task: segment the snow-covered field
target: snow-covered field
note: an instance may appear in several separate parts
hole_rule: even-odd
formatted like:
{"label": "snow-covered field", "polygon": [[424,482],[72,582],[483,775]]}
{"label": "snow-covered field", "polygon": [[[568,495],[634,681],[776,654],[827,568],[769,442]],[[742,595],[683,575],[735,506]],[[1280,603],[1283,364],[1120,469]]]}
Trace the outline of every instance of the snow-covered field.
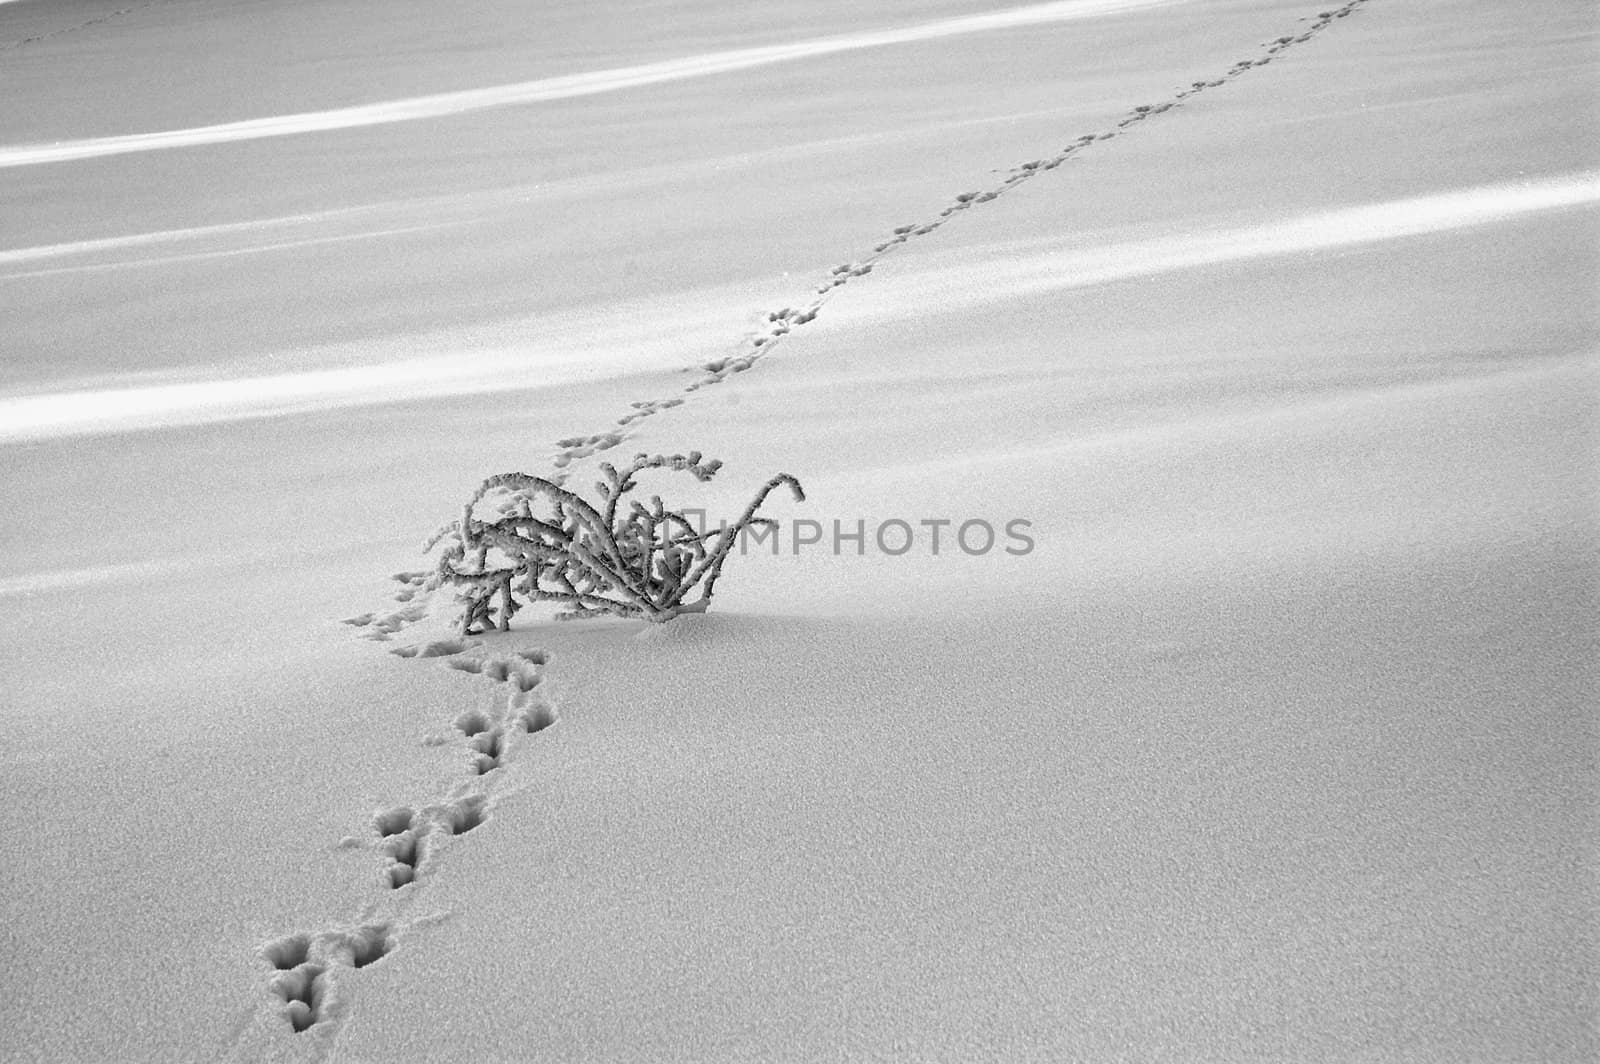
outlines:
{"label": "snow-covered field", "polygon": [[[1599,19],[1578,1],[1077,0],[1012,7],[966,0],[764,2],[0,0],[0,728],[0,1059],[23,1061],[1588,1061],[1600,1056],[1600,725],[1600,399]],[[698,449],[727,463],[715,481],[651,480],[671,501],[731,517],[772,473],[798,476],[808,500],[771,497],[781,548],[731,558],[707,615],[557,623],[547,605],[456,645],[451,598],[390,577],[431,567],[420,546],[489,475],[514,469],[588,486],[604,460]],[[992,550],[964,550],[956,531],[977,520],[1002,530]],[[816,521],[822,542],[795,546],[795,520]]]}

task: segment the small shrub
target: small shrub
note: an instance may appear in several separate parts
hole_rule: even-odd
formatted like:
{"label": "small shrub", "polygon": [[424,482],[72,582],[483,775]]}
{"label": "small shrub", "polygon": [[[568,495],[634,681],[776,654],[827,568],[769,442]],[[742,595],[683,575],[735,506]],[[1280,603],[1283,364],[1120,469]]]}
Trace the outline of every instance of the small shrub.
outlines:
{"label": "small shrub", "polygon": [[[787,473],[774,476],[759,490],[738,521],[704,533],[680,511],[668,509],[657,495],[645,503],[626,497],[635,490],[637,474],[654,468],[689,473],[700,481],[709,481],[722,465],[719,461],[702,462],[699,451],[684,455],[638,455],[623,471],[606,462],[600,466],[604,478],[595,484],[600,502],[594,504],[548,479],[523,473],[506,473],[487,479],[467,503],[460,519],[440,530],[425,546],[426,551],[444,544],[434,581],[455,586],[464,607],[461,634],[506,628],[523,604],[548,600],[567,606],[557,619],[612,615],[664,621],[686,612],[704,612],[730,549],[747,527],[773,526],[772,520],[755,516],[771,490],[787,484],[796,500],[805,500],[800,483]],[[485,520],[477,510],[492,502],[493,516]]]}

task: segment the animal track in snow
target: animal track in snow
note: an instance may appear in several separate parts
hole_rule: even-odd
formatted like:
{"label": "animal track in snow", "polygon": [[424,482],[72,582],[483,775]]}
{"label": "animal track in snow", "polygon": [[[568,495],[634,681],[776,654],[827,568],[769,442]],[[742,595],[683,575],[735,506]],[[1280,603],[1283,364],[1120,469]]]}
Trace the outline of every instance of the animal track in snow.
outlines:
{"label": "animal track in snow", "polygon": [[418,874],[423,854],[421,836],[415,832],[407,832],[394,840],[388,847],[388,852],[393,861],[387,871],[388,885],[393,889],[400,889],[414,882]]}
{"label": "animal track in snow", "polygon": [[286,970],[281,970],[273,977],[272,988],[286,1002],[285,1015],[293,1031],[300,1034],[320,1020],[325,990],[324,979],[326,970],[323,965],[304,963]]}
{"label": "animal track in snow", "polygon": [[536,663],[520,653],[510,658],[484,658],[457,656],[447,658],[444,663],[447,668],[476,675],[481,675],[494,681],[509,684],[514,690],[527,691],[537,686],[541,679]]}
{"label": "animal track in snow", "polygon": [[[400,610],[381,615],[373,612],[343,619],[343,623],[357,627],[369,628],[364,638],[379,640],[388,640],[395,634],[427,615],[427,607],[421,603],[411,603]],[[414,589],[407,599],[414,598],[415,593]]]}
{"label": "animal track in snow", "polygon": [[385,924],[372,924],[338,936],[336,947],[350,967],[358,969],[366,967],[388,955],[393,948],[389,926]]}
{"label": "animal track in snow", "polygon": [[[482,646],[482,641],[451,639],[414,647],[398,648],[392,653],[408,657],[426,657],[431,647],[446,667],[504,683],[510,688],[500,712],[488,712],[480,708],[463,709],[451,722],[452,731],[465,741],[475,776],[487,776],[503,766],[512,744],[509,732],[538,733],[555,722],[555,713],[549,702],[533,693],[542,683],[542,670],[549,660],[545,651],[535,648],[515,650],[503,656],[482,656],[467,652]],[[374,821],[392,861],[387,870],[391,885],[397,888],[415,880],[428,828],[407,806],[381,813]],[[453,741],[450,734],[425,736],[424,745],[444,745]],[[457,834],[459,821],[447,811],[446,820]]]}
{"label": "animal track in snow", "polygon": [[486,775],[500,767],[502,755],[505,749],[505,740],[503,728],[495,727],[481,732],[470,740],[470,748],[476,752],[474,763],[478,775]]}
{"label": "animal track in snow", "polygon": [[291,970],[307,962],[311,941],[310,935],[296,934],[275,940],[265,945],[261,951],[263,957],[278,971]]}
{"label": "animal track in snow", "polygon": [[[416,660],[434,658],[450,669],[483,676],[506,687],[497,700],[498,710],[468,709],[455,716],[449,736],[425,738],[430,746],[463,740],[480,791],[463,794],[459,788],[451,799],[419,808],[403,804],[374,812],[370,822],[377,841],[368,843],[382,856],[381,878],[391,895],[403,899],[414,893],[394,894],[417,884],[440,845],[476,830],[490,818],[490,797],[481,788],[494,785],[486,777],[498,777],[518,739],[548,729],[556,719],[554,709],[538,692],[549,657],[541,648],[511,649],[497,655],[484,652],[484,640],[452,637],[392,648],[393,655]],[[378,961],[394,948],[390,924],[369,924],[355,930],[312,939],[300,934],[273,944],[262,952],[275,967],[273,987],[295,1032],[308,1030],[328,1017],[330,963],[358,970]],[[394,574],[402,595],[419,589],[428,591],[432,577],[426,572]],[[386,621],[376,613],[347,618],[345,623],[368,628]],[[350,837],[340,847],[365,845],[359,838]],[[424,607],[413,602],[404,609],[421,612]]]}
{"label": "animal track in snow", "polygon": [[380,641],[390,641],[394,635],[427,616],[429,609],[425,598],[438,588],[437,574],[429,571],[394,573],[390,579],[401,585],[392,597],[402,608],[386,614],[374,611],[345,618],[341,622],[354,627],[368,629],[362,634],[364,638]]}
{"label": "animal track in snow", "polygon": [[464,835],[487,821],[487,799],[479,794],[457,800],[444,808],[445,823],[452,835],[459,836]]}
{"label": "animal track in snow", "polygon": [[385,877],[391,889],[399,889],[415,881],[425,852],[424,844],[428,827],[409,809],[397,809],[385,814],[389,819],[379,821],[376,825],[383,838],[383,849],[391,861],[385,871]]}
{"label": "animal track in snow", "polygon": [[[740,339],[740,353],[710,359],[695,368],[699,375],[681,390],[686,395],[747,371],[801,327],[814,321],[837,290],[873,272],[883,258],[914,239],[931,234],[959,214],[982,206],[1067,163],[1087,148],[1126,135],[1153,118],[1180,109],[1182,101],[1221,87],[1309,39],[1368,1],[1350,0],[1342,7],[1319,14],[1306,32],[1268,42],[1263,55],[1236,63],[1221,77],[1194,81],[1167,100],[1137,106],[1119,117],[1112,128],[1083,134],[1053,154],[1034,158],[1005,172],[994,187],[963,192],[941,208],[935,219],[898,225],[865,258],[834,266],[809,303],[772,310],[759,334]],[[472,654],[483,642],[448,639],[393,650],[398,657],[440,658],[450,668],[487,677],[510,686],[503,715],[471,710],[455,718],[454,732],[444,743],[464,740],[479,778],[502,768],[515,739],[549,729],[558,719],[554,708],[537,692],[546,658],[541,651],[519,651],[506,658]],[[319,954],[316,941],[302,935],[280,940],[262,951],[275,970],[273,985],[293,1029],[301,1032],[317,1024],[324,1015],[330,962],[358,968],[375,963],[393,949],[392,933],[387,925],[373,925],[329,938]],[[418,811],[400,806],[374,816],[379,848],[387,859],[383,875],[394,891],[416,882],[438,834],[465,835],[487,822],[489,806],[487,795],[474,794]],[[427,615],[426,604],[417,600],[435,589],[430,573],[396,573],[398,611],[348,617],[344,623],[365,629],[367,638],[385,640]],[[563,438],[554,461],[558,469],[621,444],[629,435],[620,430],[687,402],[682,396],[638,401],[605,432]]]}
{"label": "animal track in snow", "polygon": [[487,716],[479,710],[468,710],[457,717],[454,722],[454,727],[462,732],[465,737],[472,738],[490,729],[491,724]]}
{"label": "animal track in snow", "polygon": [[387,838],[398,836],[412,827],[415,815],[411,807],[401,806],[374,815],[374,827],[380,837]]}
{"label": "animal track in snow", "polygon": [[678,398],[661,400],[636,401],[630,404],[633,411],[617,420],[616,425],[625,426],[637,420],[651,416],[662,410],[682,405],[685,400]]}
{"label": "animal track in snow", "polygon": [[492,661],[485,664],[484,675],[505,682],[517,691],[530,691],[541,682],[541,675],[537,670],[519,666],[516,662],[504,661]]}
{"label": "animal track in snow", "polygon": [[[825,280],[815,288],[818,298],[800,313],[786,307],[768,315],[769,329],[749,340],[744,354],[714,358],[696,367],[700,375],[681,390],[687,395],[747,371],[775,349],[795,326],[813,320],[831,295],[855,278],[869,274],[880,259],[914,238],[930,234],[958,213],[995,200],[1041,174],[1055,170],[1087,146],[1115,139],[1154,117],[1171,112],[1196,95],[1218,88],[1255,68],[1265,66],[1288,49],[1308,41],[1336,21],[1347,17],[1368,0],[1349,0],[1343,6],[1319,13],[1308,28],[1299,34],[1280,36],[1262,45],[1263,53],[1235,63],[1223,76],[1194,81],[1165,100],[1133,107],[1109,129],[1082,135],[1053,155],[1036,158],[1008,170],[994,188],[963,192],[941,210],[934,221],[896,225],[889,236],[874,245],[872,257],[833,267]],[[632,405],[653,414],[673,400],[653,400]],[[555,457],[558,468],[564,468],[578,456],[568,449]],[[628,414],[617,424],[629,424],[640,414]]]}
{"label": "animal track in snow", "polygon": [[486,715],[476,710],[469,710],[456,718],[454,725],[468,740],[470,749],[474,752],[473,763],[478,775],[484,775],[500,766],[500,759],[504,751],[504,731],[500,726],[492,724]]}
{"label": "animal track in snow", "polygon": [[[505,732],[508,726],[531,732],[541,730],[554,720],[553,711],[545,718],[520,716],[530,704],[530,693],[541,685],[548,655],[541,649],[515,650],[503,656],[485,656],[468,652],[482,646],[482,641],[450,639],[413,647],[397,648],[391,652],[398,656],[416,658],[432,656],[440,657],[445,667],[505,684],[510,690],[505,712],[496,718],[478,708],[463,710],[452,722],[453,731],[467,739],[477,774],[485,774],[500,766],[506,753]],[[423,744],[431,746],[446,745],[454,740],[450,734],[433,733],[424,737]],[[530,728],[529,719],[538,725]]]}
{"label": "animal track in snow", "polygon": [[554,722],[554,714],[548,703],[531,695],[542,679],[537,669],[545,663],[546,655],[541,651],[522,651],[508,658],[477,659],[473,658],[453,658],[446,664],[464,671],[481,674],[510,685],[511,692],[506,702],[507,712],[498,722],[480,709],[466,709],[453,720],[453,727],[467,739],[476,773],[484,776],[501,766],[507,750],[506,726],[511,726],[532,734],[542,730]]}
{"label": "animal track in snow", "polygon": [[379,961],[394,949],[392,927],[386,923],[372,923],[347,931],[331,931],[315,937],[302,932],[270,941],[260,949],[260,954],[273,970],[270,986],[274,994],[282,1000],[284,1017],[293,1032],[301,1034],[323,1020],[333,971],[338,965],[358,970]]}
{"label": "animal track in snow", "polygon": [[116,9],[96,17],[50,31],[0,44],[0,51],[17,49],[27,45],[35,44],[67,34],[78,32],[148,8],[172,2],[172,0],[150,0],[148,2]]}
{"label": "animal track in snow", "polygon": [[[420,875],[422,860],[432,851],[434,835],[441,830],[457,837],[466,834],[488,820],[488,798],[481,794],[470,794],[448,802],[428,807],[419,812],[403,806],[376,814],[372,822],[380,838],[380,850],[388,859],[383,876],[390,889],[397,890],[415,882]],[[479,737],[494,735],[497,741],[482,744],[493,750],[503,736],[503,729],[496,728],[482,733]]]}
{"label": "animal track in snow", "polygon": [[392,574],[391,579],[401,585],[400,589],[393,595],[395,601],[404,603],[412,601],[416,596],[429,590],[428,581],[435,574],[425,571],[418,572],[401,572]]}
{"label": "animal track in snow", "polygon": [[622,433],[606,432],[589,436],[571,437],[558,441],[557,445],[564,449],[552,460],[557,468],[564,467],[572,461],[586,457],[619,445],[625,437]]}
{"label": "animal track in snow", "polygon": [[408,658],[424,658],[445,657],[459,654],[480,644],[478,642],[454,638],[448,638],[412,646],[395,648],[389,653]]}
{"label": "animal track in snow", "polygon": [[530,734],[542,731],[554,724],[556,719],[554,708],[541,699],[534,699],[516,710],[512,718],[514,724]]}

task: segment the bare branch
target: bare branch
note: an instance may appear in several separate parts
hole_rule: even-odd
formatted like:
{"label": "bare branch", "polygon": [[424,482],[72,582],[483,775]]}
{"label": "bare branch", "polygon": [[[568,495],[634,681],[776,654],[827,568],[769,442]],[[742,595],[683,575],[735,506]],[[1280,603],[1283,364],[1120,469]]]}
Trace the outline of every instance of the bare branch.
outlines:
{"label": "bare branch", "polygon": [[[683,612],[704,612],[733,543],[746,528],[773,523],[756,515],[769,493],[786,484],[797,500],[805,500],[799,481],[785,473],[774,477],[758,492],[737,523],[708,533],[653,495],[647,503],[628,499],[641,472],[656,469],[688,473],[701,483],[712,479],[721,467],[720,460],[703,461],[699,451],[683,455],[638,455],[623,469],[604,462],[594,490],[601,501],[598,507],[553,481],[526,473],[504,473],[485,480],[467,503],[459,519],[430,537],[424,550],[441,549],[431,585],[454,584],[463,607],[462,634],[508,628],[512,616],[527,604],[548,600],[566,607],[559,620],[609,615],[664,621]],[[480,504],[492,509],[494,516],[487,520],[475,516]],[[698,587],[699,598],[684,602]]]}

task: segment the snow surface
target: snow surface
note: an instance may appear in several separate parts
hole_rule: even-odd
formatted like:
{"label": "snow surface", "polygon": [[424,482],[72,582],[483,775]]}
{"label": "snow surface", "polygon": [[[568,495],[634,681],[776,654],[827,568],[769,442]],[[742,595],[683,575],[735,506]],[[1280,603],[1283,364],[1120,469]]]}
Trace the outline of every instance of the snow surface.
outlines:
{"label": "snow surface", "polygon": [[[0,1059],[57,1061],[1590,1060],[1600,1054],[1596,680],[1600,513],[1596,428],[1600,180],[1594,12],[1568,2],[1187,0],[988,7],[965,0],[782,4],[460,3],[0,2],[0,301],[1,534],[0,831]],[[454,642],[448,598],[416,593],[420,543],[489,475],[514,468],[586,484],[606,457],[694,449],[728,463],[693,499],[730,518],[772,472],[799,476],[809,501],[770,503],[785,542],[730,561],[710,613],[653,626],[520,615],[513,631]],[[962,521],[1023,519],[1034,550],[967,554],[951,538]],[[871,533],[896,518],[918,529],[914,550],[890,557]],[[793,518],[818,521],[824,544],[791,551]]]}

